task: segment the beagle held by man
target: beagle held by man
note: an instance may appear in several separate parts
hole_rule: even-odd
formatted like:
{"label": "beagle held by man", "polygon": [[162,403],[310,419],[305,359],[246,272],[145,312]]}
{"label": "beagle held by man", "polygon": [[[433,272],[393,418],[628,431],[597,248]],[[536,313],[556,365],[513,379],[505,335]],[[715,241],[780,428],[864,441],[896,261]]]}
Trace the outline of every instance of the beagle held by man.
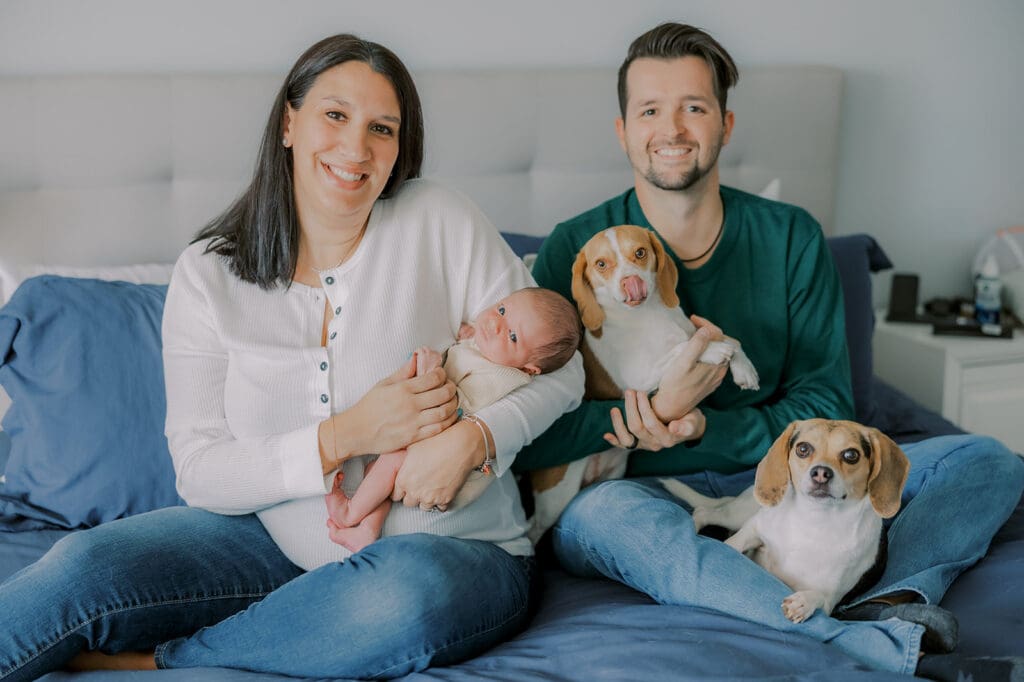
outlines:
{"label": "beagle held by man", "polygon": [[902,491],[909,472],[909,461],[901,449],[879,430],[848,421],[814,419],[791,423],[758,465],[754,485],[736,497],[710,498],[673,479],[662,479],[663,486],[693,508],[692,517],[698,530],[707,525],[718,525],[735,532],[725,543],[747,555],[794,590],[781,604],[786,617],[799,624],[819,608],[827,615],[852,590],[859,585],[865,575],[881,570],[885,554],[885,536],[882,520],[899,512]]}
{"label": "beagle held by man", "polygon": [[[655,232],[635,225],[621,225],[598,232],[581,249],[574,263],[571,290],[585,328],[584,359],[587,366],[587,393],[594,398],[618,398],[626,388],[650,393],[657,387],[666,369],[679,354],[697,328],[682,310],[676,290],[678,271]],[[728,360],[734,381],[741,389],[758,389],[758,374],[736,339],[726,338],[711,342],[700,358],[701,362],[716,365]]]}
{"label": "beagle held by man", "polygon": [[[620,225],[597,232],[581,249],[573,266],[571,290],[585,328],[582,348],[586,378],[585,399],[621,399],[626,388],[647,393],[657,388],[667,368],[681,353],[697,328],[682,310],[676,290],[678,271],[655,232],[635,225]],[[536,505],[529,534],[534,543],[548,527],[552,526],[574,495],[583,487],[600,480],[619,478],[625,473],[628,449],[612,448],[566,465],[535,471],[530,475]],[[758,373],[736,340],[728,338],[710,343],[699,360],[712,365],[728,362],[736,385],[744,389],[758,389]]]}

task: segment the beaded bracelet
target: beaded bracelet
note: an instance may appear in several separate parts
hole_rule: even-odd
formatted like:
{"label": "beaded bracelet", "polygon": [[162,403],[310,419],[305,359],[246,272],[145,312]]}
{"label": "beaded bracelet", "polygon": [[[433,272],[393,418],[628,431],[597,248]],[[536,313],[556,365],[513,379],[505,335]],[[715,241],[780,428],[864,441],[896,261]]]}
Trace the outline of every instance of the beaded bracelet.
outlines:
{"label": "beaded bracelet", "polygon": [[485,450],[485,458],[482,464],[474,468],[487,476],[493,473],[493,468],[496,462],[490,451],[487,434],[484,424],[474,415],[466,415],[461,419],[474,423],[480,429],[483,439]]}

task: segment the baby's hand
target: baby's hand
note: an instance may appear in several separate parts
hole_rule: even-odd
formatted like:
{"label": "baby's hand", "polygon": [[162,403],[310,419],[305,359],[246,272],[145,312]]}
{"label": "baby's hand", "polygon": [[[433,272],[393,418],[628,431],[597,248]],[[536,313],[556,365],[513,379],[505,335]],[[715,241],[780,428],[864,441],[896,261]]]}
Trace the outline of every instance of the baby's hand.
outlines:
{"label": "baby's hand", "polygon": [[475,327],[468,323],[462,323],[458,331],[457,335],[457,339],[460,341],[465,340],[471,338],[475,335]]}
{"label": "baby's hand", "polygon": [[417,367],[417,376],[421,376],[433,369],[441,366],[442,360],[442,356],[439,352],[427,347],[421,347],[415,350]]}

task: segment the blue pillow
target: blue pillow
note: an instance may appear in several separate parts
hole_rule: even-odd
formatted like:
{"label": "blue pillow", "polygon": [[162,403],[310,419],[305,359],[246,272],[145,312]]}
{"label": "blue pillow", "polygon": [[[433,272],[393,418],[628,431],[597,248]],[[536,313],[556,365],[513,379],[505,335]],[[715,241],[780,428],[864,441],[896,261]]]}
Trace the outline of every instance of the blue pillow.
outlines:
{"label": "blue pillow", "polygon": [[0,485],[0,531],[26,530],[51,527],[82,528],[153,509],[180,504],[164,431],[166,409],[161,350],[161,320],[166,287],[49,276],[26,279],[0,313],[0,383],[13,401],[1,424],[11,443],[4,484]]}
{"label": "blue pillow", "polygon": [[864,234],[856,234],[839,237],[828,238],[827,242],[840,277],[844,300],[847,343],[849,352],[853,395],[857,420],[862,423],[871,423],[874,417],[875,403],[873,392],[873,360],[872,341],[875,319],[873,310],[871,273],[890,268],[892,264],[886,254],[872,237]]}
{"label": "blue pillow", "polygon": [[545,238],[544,237],[507,232],[501,232],[502,236],[512,249],[515,254],[521,258],[528,254],[534,254],[538,253],[539,249]]}

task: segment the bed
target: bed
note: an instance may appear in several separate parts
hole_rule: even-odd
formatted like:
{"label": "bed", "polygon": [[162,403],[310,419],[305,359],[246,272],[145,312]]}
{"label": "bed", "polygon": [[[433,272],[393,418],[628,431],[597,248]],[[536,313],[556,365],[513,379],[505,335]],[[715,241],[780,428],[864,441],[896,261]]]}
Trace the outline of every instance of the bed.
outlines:
{"label": "bed", "polygon": [[[0,100],[19,104],[0,111],[0,304],[0,341],[0,412],[4,412],[0,443],[0,581],[34,560],[65,533],[130,514],[178,502],[162,432],[163,408],[159,322],[170,265],[198,227],[227,205],[246,183],[264,118],[281,74],[105,75],[0,79]],[[553,225],[628,187],[632,177],[612,132],[616,110],[614,69],[547,69],[415,73],[424,101],[427,135],[425,174],[452,184],[480,204],[521,256],[530,253]],[[902,678],[868,669],[850,657],[805,637],[774,632],[709,611],[656,605],[648,598],[614,582],[572,578],[548,562],[541,608],[526,632],[471,661],[408,676],[405,680],[701,680],[716,679],[885,680]],[[833,235],[842,73],[826,66],[746,67],[730,104],[737,113],[736,131],[722,158],[722,182],[806,207],[822,223],[842,278],[858,418],[905,442],[959,430],[873,377],[870,339],[873,325],[871,273],[892,266],[878,242],[868,234]],[[1019,506],[992,544],[988,557],[958,579],[943,602],[961,621],[961,652],[982,655],[1024,654],[1024,506]],[[196,680],[277,679],[244,671],[204,669],[138,673],[52,673],[45,680]]]}

